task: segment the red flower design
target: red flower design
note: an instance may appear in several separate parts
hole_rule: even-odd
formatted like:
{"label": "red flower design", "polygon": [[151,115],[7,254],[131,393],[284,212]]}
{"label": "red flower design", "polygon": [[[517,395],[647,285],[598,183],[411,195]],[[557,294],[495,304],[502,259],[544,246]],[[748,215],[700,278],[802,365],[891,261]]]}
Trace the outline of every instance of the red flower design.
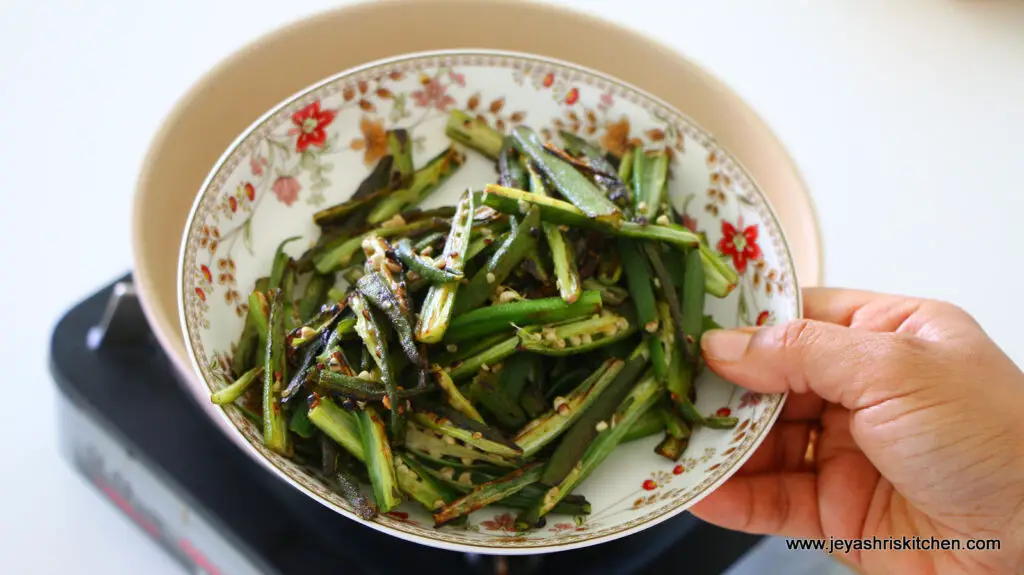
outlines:
{"label": "red flower design", "polygon": [[292,120],[295,126],[288,134],[297,135],[296,150],[301,153],[305,151],[311,146],[322,147],[326,142],[327,136],[326,127],[332,123],[336,115],[334,110],[322,110],[320,101],[316,101],[292,115]]}
{"label": "red flower design", "polygon": [[262,175],[264,171],[264,167],[268,165],[268,161],[265,157],[261,156],[252,156],[250,159],[250,166],[252,174],[258,176]]}
{"label": "red flower design", "polygon": [[513,532],[515,531],[514,518],[511,513],[505,513],[500,515],[496,515],[492,520],[486,520],[481,522],[481,526],[490,531],[500,531]]}
{"label": "red flower design", "polygon": [[682,216],[682,225],[686,228],[695,233],[697,232],[696,225],[697,227],[697,220],[689,215],[684,213]]}
{"label": "red flower design", "polygon": [[412,96],[417,106],[422,107],[428,107],[432,106],[441,111],[445,111],[447,107],[455,103],[455,99],[446,92],[447,87],[443,85],[435,78],[425,78],[420,81],[423,89],[412,92]]}
{"label": "red flower design", "polygon": [[386,512],[385,515],[399,522],[414,525],[418,525],[417,521],[409,519],[409,514],[406,512],[396,511]]}
{"label": "red flower design", "polygon": [[542,82],[542,86],[545,88],[550,88],[553,84],[555,79],[554,74],[549,72],[543,77]]}
{"label": "red flower design", "polygon": [[762,252],[757,243],[758,235],[758,225],[754,225],[744,228],[742,218],[740,218],[736,227],[723,219],[722,224],[722,238],[717,245],[718,251],[725,255],[732,256],[734,266],[739,274],[743,274],[746,270],[748,262],[760,259]]}
{"label": "red flower design", "polygon": [[642,485],[642,489],[650,491],[656,489],[659,485],[652,479],[646,479]]}
{"label": "red flower design", "polygon": [[579,90],[575,87],[570,90],[566,96],[565,100],[565,104],[572,105],[576,103],[579,99]]}
{"label": "red flower design", "polygon": [[740,398],[739,408],[742,408],[750,406],[755,406],[761,404],[762,395],[758,393],[748,391],[743,394]]}
{"label": "red flower design", "polygon": [[728,417],[732,414],[730,408],[726,407],[723,407],[718,409],[715,413],[716,416],[721,417]]}
{"label": "red flower design", "polygon": [[768,321],[771,314],[769,310],[764,310],[759,313],[757,317],[755,322],[757,326],[761,326],[765,325]]}
{"label": "red flower design", "polygon": [[252,183],[247,182],[244,184],[245,194],[249,201],[253,201],[255,196],[255,189]]}
{"label": "red flower design", "polygon": [[212,282],[212,275],[211,271],[208,266],[200,264],[202,274],[207,282]]}
{"label": "red flower design", "polygon": [[195,287],[195,292],[200,299],[205,302],[206,300],[206,295],[204,291],[201,288],[197,287],[196,289]]}
{"label": "red flower design", "polygon": [[448,74],[448,75],[452,82],[456,84],[461,87],[465,87],[466,83],[464,74],[457,73],[452,69]]}
{"label": "red flower design", "polygon": [[685,469],[683,465],[676,465],[673,469],[672,473],[675,475],[679,475],[683,473]]}
{"label": "red flower design", "polygon": [[238,205],[236,197],[232,196],[228,196],[228,201],[230,208],[232,212],[236,212],[237,210]]}
{"label": "red flower design", "polygon": [[291,206],[297,199],[302,186],[295,177],[289,176],[284,176],[278,178],[273,185],[273,190],[278,199],[287,206]]}

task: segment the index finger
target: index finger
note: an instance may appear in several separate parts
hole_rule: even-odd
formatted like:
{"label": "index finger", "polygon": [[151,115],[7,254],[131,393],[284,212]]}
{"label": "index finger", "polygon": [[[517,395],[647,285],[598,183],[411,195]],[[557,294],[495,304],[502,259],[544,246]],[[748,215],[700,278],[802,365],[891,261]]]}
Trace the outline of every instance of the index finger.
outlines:
{"label": "index finger", "polygon": [[895,331],[924,304],[926,300],[904,296],[859,290],[814,287],[802,290],[804,314],[805,318],[866,331],[879,332]]}

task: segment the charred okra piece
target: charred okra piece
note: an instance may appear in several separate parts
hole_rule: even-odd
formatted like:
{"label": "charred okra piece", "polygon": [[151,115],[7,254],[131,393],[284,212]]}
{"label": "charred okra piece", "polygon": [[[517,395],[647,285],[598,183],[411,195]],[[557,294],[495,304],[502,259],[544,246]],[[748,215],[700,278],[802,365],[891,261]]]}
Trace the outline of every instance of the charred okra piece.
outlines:
{"label": "charred okra piece", "polygon": [[334,476],[336,482],[340,493],[353,508],[354,513],[363,520],[370,520],[376,517],[378,512],[376,505],[367,498],[360,488],[358,479],[349,472],[345,470],[338,470]]}
{"label": "charred okra piece", "polygon": [[330,399],[325,397],[313,397],[307,416],[311,423],[360,461],[366,460],[358,419],[354,414],[340,407]]}
{"label": "charred okra piece", "polygon": [[629,200],[630,194],[623,180],[615,168],[606,158],[602,150],[598,147],[568,131],[562,130],[560,135],[566,143],[566,150],[578,155],[582,154],[586,159],[588,168],[592,172],[595,183],[605,191],[608,198],[618,205],[625,205]]}
{"label": "charred okra piece", "polygon": [[484,424],[484,419],[468,399],[460,391],[446,372],[438,365],[431,366],[431,372],[438,388],[440,388],[450,406],[472,420]]}
{"label": "charred okra piece", "polygon": [[538,418],[531,421],[519,431],[513,440],[522,450],[524,457],[531,457],[569,428],[579,417],[612,382],[625,366],[625,362],[618,359],[610,359],[601,364],[590,376],[565,397],[555,397],[554,408]]}
{"label": "charred okra piece", "polygon": [[385,513],[394,510],[402,501],[401,494],[398,488],[393,461],[393,457],[385,429],[384,422],[372,407],[368,407],[358,412],[357,417],[365,455],[366,466],[370,476],[375,501],[381,513]]}
{"label": "charred okra piece", "polygon": [[559,356],[581,353],[597,349],[632,336],[636,331],[636,327],[626,318],[605,310],[593,317],[565,322],[553,326],[549,325],[537,331],[520,330],[521,346],[524,350],[544,355]]}
{"label": "charred okra piece", "polygon": [[541,463],[533,463],[516,470],[505,476],[490,482],[477,486],[469,493],[457,500],[444,506],[442,510],[434,515],[435,526],[441,526],[460,516],[467,515],[478,509],[499,501],[522,490],[529,485],[538,482],[543,468]]}
{"label": "charred okra piece", "polygon": [[590,180],[571,165],[545,151],[544,147],[536,133],[526,126],[517,126],[512,133],[518,151],[530,160],[562,196],[566,198],[589,218],[593,218],[615,228],[623,217],[618,207],[605,196]]}
{"label": "charred okra piece", "polygon": [[[373,204],[392,190],[391,183],[394,157],[386,154],[377,164],[371,172],[360,184],[353,195],[346,201],[334,206],[316,212],[313,217],[316,224],[323,228],[358,226],[358,222],[364,220]],[[325,233],[312,249],[302,256],[301,260],[307,260],[324,246]]]}
{"label": "charred okra piece", "polygon": [[391,181],[394,185],[403,187],[408,185],[414,174],[413,149],[412,142],[406,129],[396,129],[387,131],[387,139],[389,154],[394,158],[391,173]]}
{"label": "charred okra piece", "polygon": [[626,239],[618,239],[617,245],[623,265],[631,298],[637,313],[638,322],[648,334],[658,331],[659,319],[654,294],[653,277],[645,257],[636,242]]}
{"label": "charred okra piece", "polygon": [[397,386],[392,373],[388,352],[387,342],[380,328],[363,295],[357,291],[349,296],[349,304],[357,318],[356,330],[362,340],[374,363],[380,371],[386,394],[383,400],[391,415],[391,427],[392,439],[396,445],[401,445],[403,441],[405,428],[405,421],[401,413],[403,407],[397,393]]}
{"label": "charred okra piece", "polygon": [[445,133],[447,137],[456,142],[460,143],[481,153],[493,160],[498,160],[504,138],[501,133],[487,125],[486,121],[472,117],[460,110],[452,110],[449,116]]}
{"label": "charred okra piece", "polygon": [[344,303],[337,303],[325,308],[315,316],[307,320],[306,323],[290,331],[285,339],[289,350],[297,350],[304,347],[311,342],[322,336],[322,334],[335,328],[340,317],[345,308]]}
{"label": "charred okra piece", "polygon": [[323,352],[333,335],[329,328],[321,332],[316,341],[302,349],[302,356],[298,366],[294,371],[286,389],[281,392],[281,402],[288,402],[301,389],[306,386],[306,381],[314,367],[319,356]]}
{"label": "charred okra piece", "polygon": [[[689,361],[696,357],[696,348],[687,343],[688,337],[684,332],[686,320],[679,299],[677,290],[670,273],[662,260],[659,246],[652,244],[645,244],[644,249],[655,275],[663,300],[666,302],[677,342],[684,349],[684,357]],[[699,296],[700,308],[693,315],[697,321],[698,328],[701,324],[703,316],[703,290],[698,288],[695,293]],[[700,267],[699,257],[694,249],[695,261]],[[689,290],[689,285],[683,285],[684,294]],[[704,278],[698,278],[702,284]]]}
{"label": "charred okra piece", "polygon": [[600,293],[596,291],[585,291],[577,301],[571,304],[558,297],[521,300],[479,308],[456,317],[451,323],[445,336],[446,342],[463,342],[509,329],[509,325],[526,326],[550,323],[594,315],[602,310],[602,303]]}
{"label": "charred okra piece", "polygon": [[279,244],[274,256],[269,282],[268,289],[274,289],[281,288],[285,272],[289,266],[290,258],[284,250],[286,245],[297,240],[301,239],[301,236],[292,236],[284,240]]}
{"label": "charred okra piece", "polygon": [[[542,476],[542,482],[547,485],[556,485],[563,480],[582,457],[587,448],[599,432],[608,427],[610,419],[645,369],[648,357],[642,353],[635,353],[615,377],[605,390],[597,396],[562,438],[549,460]],[[641,351],[646,348],[641,344]]]}
{"label": "charred okra piece", "polygon": [[[321,391],[335,393],[356,401],[372,402],[383,401],[384,397],[389,397],[392,404],[396,399],[390,397],[381,382],[356,375],[350,375],[342,372],[326,369],[318,372],[316,376],[316,382]],[[429,388],[415,388],[410,390],[398,389],[395,395],[399,401],[411,398],[424,393]]]}
{"label": "charred okra piece", "polygon": [[[403,306],[398,296],[390,289],[380,273],[376,272],[369,272],[357,281],[357,289],[374,307],[380,310],[388,317],[395,331],[399,343],[406,356],[413,365],[422,372],[426,369],[426,362],[413,338],[413,332],[408,313],[403,311]],[[400,293],[404,293],[404,281]]]}
{"label": "charred okra piece", "polygon": [[666,433],[662,441],[654,448],[654,452],[672,461],[678,461],[682,456],[689,442],[689,438],[678,438]]}
{"label": "charred okra piece", "polygon": [[653,376],[649,375],[644,377],[632,390],[612,417],[613,423],[600,432],[588,448],[580,461],[558,485],[550,488],[535,504],[532,508],[520,514],[515,523],[517,529],[524,530],[531,528],[544,516],[551,512],[557,503],[563,499],[596,469],[615,448],[640,416],[656,404],[662,391],[661,387]]}
{"label": "charred okra piece", "polygon": [[[563,300],[570,304],[576,301],[580,295],[581,285],[575,257],[566,241],[562,231],[555,223],[544,222],[542,226],[550,251],[556,278],[556,285]],[[548,196],[542,177],[528,162],[524,162],[529,176],[529,183],[530,191],[541,196]]]}
{"label": "charred okra piece", "polygon": [[517,154],[514,148],[514,139],[511,137],[504,138],[502,146],[497,159],[497,164],[499,176],[498,182],[500,186],[522,189],[526,189],[530,185],[527,173],[523,163],[518,161]]}
{"label": "charred okra piece", "polygon": [[402,238],[394,244],[395,254],[401,263],[412,272],[433,283],[457,282],[463,278],[461,271],[457,273],[447,269],[442,269],[434,259],[417,254],[410,240]]}
{"label": "charred okra piece", "polygon": [[529,208],[507,238],[489,259],[486,265],[475,274],[468,284],[459,289],[459,294],[455,304],[455,313],[460,314],[474,309],[483,304],[494,291],[509,275],[512,271],[536,245],[536,241],[531,232],[534,229],[539,227],[540,222],[538,209]]}
{"label": "charred okra piece", "polygon": [[412,415],[412,419],[427,428],[461,441],[482,451],[508,458],[517,458],[522,454],[521,449],[494,430],[452,409],[439,405],[419,404]]}
{"label": "charred okra piece", "polygon": [[417,205],[439,188],[465,161],[465,156],[452,146],[434,158],[425,166],[414,173],[407,188],[395,191],[379,202],[370,213],[367,218],[367,222],[372,225],[381,223],[406,209]]}
{"label": "charred okra piece", "polygon": [[288,430],[288,424],[280,400],[280,393],[283,388],[286,375],[284,308],[281,290],[274,288],[271,292],[270,310],[268,320],[268,327],[266,355],[264,367],[264,381],[262,398],[263,404],[263,442],[268,448],[283,455],[291,455],[292,447]]}
{"label": "charred okra piece", "polygon": [[[436,285],[432,285],[424,301],[416,328],[415,337],[418,342],[433,343],[441,340],[447,329],[456,301],[456,295],[459,290],[459,281],[451,281]],[[461,275],[466,258],[466,253],[472,230],[472,217],[475,208],[474,197],[470,190],[466,190],[459,201],[444,248],[444,252],[440,263],[437,267],[442,268],[450,273]]]}
{"label": "charred okra piece", "polygon": [[221,389],[211,394],[211,400],[214,404],[223,405],[232,403],[244,394],[253,383],[260,378],[264,370],[264,366],[257,366],[244,373],[233,382]]}

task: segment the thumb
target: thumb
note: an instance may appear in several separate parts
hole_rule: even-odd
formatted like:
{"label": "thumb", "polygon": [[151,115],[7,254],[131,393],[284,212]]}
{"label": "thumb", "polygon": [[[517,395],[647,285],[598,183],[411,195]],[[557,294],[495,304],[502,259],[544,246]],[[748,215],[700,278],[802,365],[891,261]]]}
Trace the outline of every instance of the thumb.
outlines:
{"label": "thumb", "polygon": [[707,331],[701,339],[702,352],[709,367],[722,377],[744,388],[763,393],[779,393],[790,391],[797,393],[813,392],[827,401],[855,410],[876,405],[898,396],[915,392],[899,374],[913,373],[912,368],[928,353],[927,342],[906,334],[867,332],[824,322],[802,319],[779,325],[753,329]]}

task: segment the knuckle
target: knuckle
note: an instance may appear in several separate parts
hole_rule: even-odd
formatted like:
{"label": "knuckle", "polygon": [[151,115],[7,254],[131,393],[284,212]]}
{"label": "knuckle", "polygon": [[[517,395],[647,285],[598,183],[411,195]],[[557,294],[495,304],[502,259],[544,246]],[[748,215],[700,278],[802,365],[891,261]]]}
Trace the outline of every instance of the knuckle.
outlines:
{"label": "knuckle", "polygon": [[880,359],[878,363],[878,369],[883,377],[893,377],[906,372],[909,366],[919,363],[921,359],[927,352],[927,343],[916,336],[903,333],[880,334],[880,348],[876,356]]}
{"label": "knuckle", "polygon": [[818,331],[810,320],[802,319],[798,319],[790,322],[784,325],[777,335],[777,344],[781,349],[797,350],[804,349],[811,346],[818,339]]}

